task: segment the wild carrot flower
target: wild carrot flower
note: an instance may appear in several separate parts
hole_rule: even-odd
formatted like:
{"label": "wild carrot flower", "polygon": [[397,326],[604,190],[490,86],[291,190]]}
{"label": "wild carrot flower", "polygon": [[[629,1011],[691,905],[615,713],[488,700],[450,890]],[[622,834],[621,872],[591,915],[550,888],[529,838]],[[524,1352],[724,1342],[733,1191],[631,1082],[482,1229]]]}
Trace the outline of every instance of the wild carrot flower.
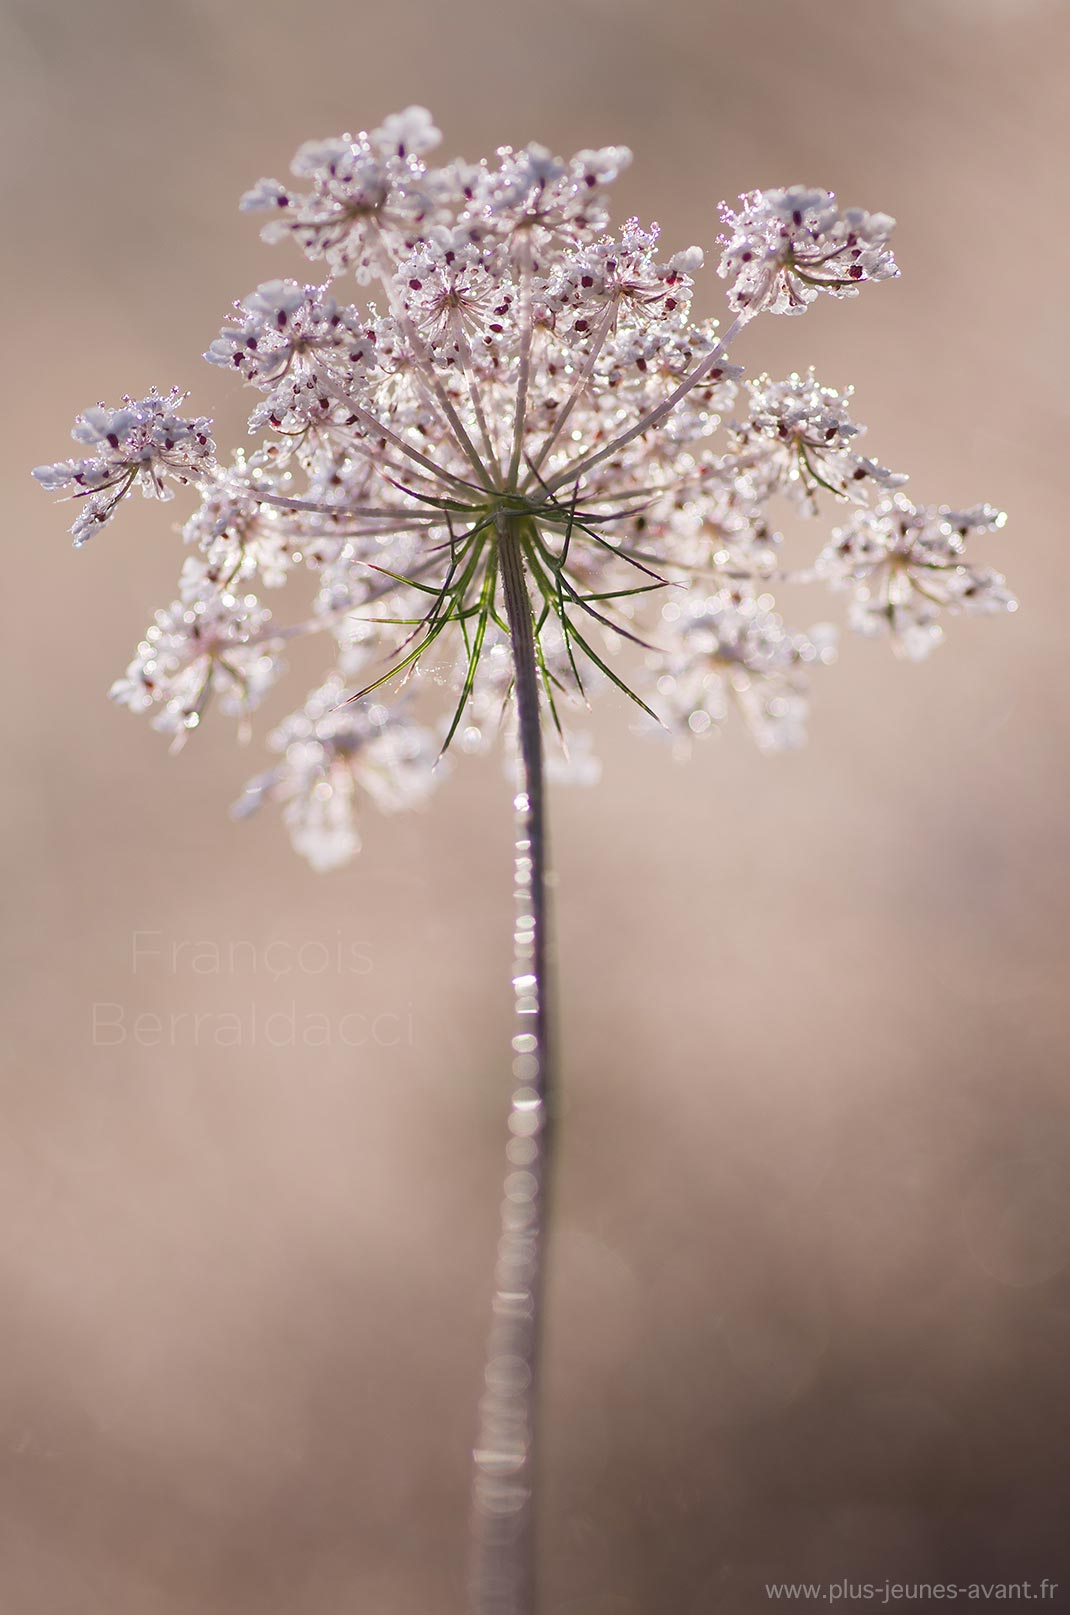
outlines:
{"label": "wild carrot flower", "polygon": [[[917,658],[939,640],[944,615],[1012,610],[1002,576],[966,554],[967,542],[1003,523],[995,510],[916,506],[898,490],[905,479],[859,453],[849,396],[807,375],[740,383],[728,350],[758,313],[800,315],[822,292],[839,299],[897,275],[888,215],[841,208],[831,192],[800,187],[746,193],[724,217],[718,274],[728,282],[729,328],[691,314],[702,249],[663,250],[657,225],[632,218],[612,233],[606,192],[631,157],[619,146],[559,158],[539,145],[501,148],[493,161],[430,163],[441,137],[425,109],[408,108],[370,131],[304,144],[293,161],[294,186],[261,179],[241,205],[265,217],[262,235],[327,266],[323,284],[270,278],[236,303],[205,355],[255,391],[251,450],[217,461],[208,421],[179,415],[180,392],[85,411],[73,433],[92,453],[35,471],[40,483],[81,501],[75,543],[106,523],[135,483],[150,497],[171,498],[173,482],[195,484],[202,500],[182,529],[188,547],[176,602],[156,616],[112,696],[181,739],[218,707],[245,720],[282,672],[281,650],[296,635],[322,635],[329,663],[309,696],[268,738],[277,760],[248,784],[237,812],[276,802],[296,847],[317,869],[332,869],[357,851],[365,802],[392,810],[423,800],[443,749],[481,750],[501,731],[517,771],[514,1093],[492,1332],[476,1453],[479,1542],[474,1608],[497,1615],[529,1615],[533,1605],[532,1460],[552,1059],[547,1007],[545,776],[598,779],[586,734],[567,757],[573,713],[613,686],[674,735],[697,741],[737,713],[763,749],[781,750],[803,739],[811,673],[832,661],[832,630],[787,628],[772,593],[782,580],[822,582],[850,594],[849,625]],[[846,511],[809,569],[785,571],[778,523],[789,511]],[[312,605],[279,624],[258,601],[261,590],[283,591],[298,576]]]}
{"label": "wild carrot flower", "polygon": [[835,659],[835,630],[828,624],[813,629],[807,634],[790,631],[771,607],[773,597],[726,587],[710,597],[694,592],[683,607],[668,607],[676,634],[677,649],[655,663],[663,710],[671,729],[691,737],[703,735],[715,725],[723,723],[735,707],[762,750],[776,751],[794,748],[804,743],[809,691],[808,668],[829,664]]}
{"label": "wild carrot flower", "polygon": [[899,493],[872,508],[860,510],[844,526],[834,530],[831,541],[818,558],[817,570],[835,586],[853,591],[849,617],[850,625],[865,635],[889,635],[897,653],[915,660],[924,658],[943,639],[942,617],[954,613],[990,614],[1015,610],[1016,602],[1006,588],[1004,576],[989,566],[978,566],[965,553],[970,535],[998,530],[1005,524],[1005,514],[987,505],[960,512],[916,505]]}
{"label": "wild carrot flower", "polygon": [[908,479],[857,453],[854,443],[866,430],[852,423],[848,411],[852,388],[841,392],[819,385],[811,369],[804,378],[794,374],[781,383],[764,376],[746,384],[747,417],[730,425],[738,479],[760,503],[781,492],[794,501],[803,515],[817,515],[820,490],[857,502],[864,501],[871,486],[887,489],[896,488]]}
{"label": "wild carrot flower", "polygon": [[722,203],[721,214],[729,234],[720,237],[725,247],[718,273],[733,281],[728,294],[729,305],[736,311],[761,308],[773,313],[801,314],[823,290],[836,297],[855,296],[861,283],[895,277],[900,273],[887,243],[895,222],[889,215],[852,208],[840,211],[834,193],[797,186],[784,190],[756,191],[740,196],[741,208],[737,213]]}
{"label": "wild carrot flower", "polygon": [[198,725],[210,701],[217,700],[222,712],[245,715],[254,708],[280,671],[279,657],[271,644],[260,642],[271,617],[252,594],[240,597],[213,587],[192,590],[193,597],[157,612],[123,677],[112,684],[111,698],[137,712],[153,711],[153,726],[179,738]]}
{"label": "wild carrot flower", "polygon": [[355,800],[364,795],[385,811],[399,811],[419,804],[430,791],[435,750],[430,733],[397,712],[391,722],[385,709],[377,704],[367,707],[346,703],[344,682],[334,675],[306,701],[305,709],[284,721],[269,737],[269,747],[282,755],[279,765],[249,782],[234,811],[241,817],[257,809],[265,800],[280,801],[295,849],[304,855],[315,870],[328,870],[344,863],[360,848],[354,813]]}
{"label": "wild carrot flower", "polygon": [[33,474],[48,492],[71,488],[75,498],[85,500],[71,531],[78,547],[111,519],[121,500],[136,483],[145,496],[166,500],[175,495],[167,479],[195,483],[212,467],[214,452],[209,420],[183,418],[175,412],[186,396],[175,388],[164,398],[153,390],[148,397],[137,402],[127,396],[114,411],[102,405],[88,409],[76,419],[71,437],[95,450],[94,455],[37,467]]}
{"label": "wild carrot flower", "polygon": [[[542,147],[502,148],[495,163],[427,165],[440,137],[426,111],[410,108],[371,132],[305,144],[294,161],[298,190],[262,180],[242,205],[269,214],[265,237],[291,240],[339,277],[325,284],[270,279],[241,299],[205,355],[260,393],[249,423],[261,446],[220,467],[206,420],[181,417],[179,391],[86,411],[74,428],[93,456],[37,469],[44,486],[86,497],[74,529],[77,543],[108,521],[131,486],[167,499],[176,480],[200,486],[202,506],[188,521],[180,603],[160,615],[113,695],[175,733],[199,722],[213,700],[246,714],[276,675],[279,643],[293,632],[321,631],[336,644],[336,669],[293,720],[308,724],[329,688],[344,702],[374,688],[384,734],[395,720],[385,685],[435,671],[422,704],[453,688],[453,704],[437,729],[440,744],[494,732],[488,706],[508,717],[513,688],[501,574],[503,549],[516,548],[535,615],[534,645],[545,712],[563,736],[565,708],[614,683],[672,727],[693,697],[689,733],[722,718],[715,690],[729,689],[766,746],[802,732],[776,715],[804,710],[801,675],[767,707],[754,694],[767,678],[741,648],[777,618],[755,604],[776,580],[778,498],[815,515],[825,497],[861,502],[906,480],[858,453],[848,397],[807,375],[738,384],[727,343],[757,311],[800,313],[823,290],[837,297],[898,273],[887,243],[893,220],[838,206],[830,192],[800,188],[749,193],[725,218],[721,268],[737,318],[726,340],[689,310],[702,249],[662,253],[658,228],[629,218],[618,235],[608,234],[607,188],[630,159],[621,147],[557,159]],[[817,569],[833,586],[854,588],[851,624],[867,634],[885,629],[913,655],[932,640],[937,610],[997,610],[1012,604],[993,573],[964,569],[937,516],[901,532],[903,504],[885,502],[838,531]],[[317,588],[312,619],[275,631],[249,590],[280,588],[296,570],[311,572]],[[344,302],[345,275],[382,284],[382,304]],[[332,813],[356,814],[363,792],[338,794]],[[662,596],[691,591],[688,607],[661,612]],[[716,622],[733,643],[709,648]],[[651,655],[621,656],[635,641]]]}

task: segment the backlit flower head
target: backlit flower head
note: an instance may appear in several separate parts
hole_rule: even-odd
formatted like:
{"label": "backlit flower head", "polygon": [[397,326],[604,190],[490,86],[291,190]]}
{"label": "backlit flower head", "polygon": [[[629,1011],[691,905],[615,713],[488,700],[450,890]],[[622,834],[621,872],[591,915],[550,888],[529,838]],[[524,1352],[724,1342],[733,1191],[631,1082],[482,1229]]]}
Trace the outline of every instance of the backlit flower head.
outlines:
{"label": "backlit flower head", "polygon": [[183,740],[185,732],[197,728],[210,701],[215,700],[223,712],[244,717],[256,706],[281,669],[275,649],[264,640],[270,615],[252,595],[238,597],[212,586],[157,612],[123,677],[114,682],[110,694],[114,700],[136,712],[153,711],[153,726]]}
{"label": "backlit flower head", "polygon": [[166,500],[174,497],[170,481],[195,482],[207,477],[215,460],[210,421],[204,418],[188,419],[176,414],[186,395],[176,388],[164,397],[153,390],[147,398],[135,401],[127,396],[117,410],[100,404],[77,417],[71,436],[95,451],[87,456],[37,467],[32,474],[47,491],[72,490],[73,497],[84,501],[72,529],[78,547],[110,520],[123,497],[137,484],[145,496]]}
{"label": "backlit flower head", "polygon": [[872,486],[891,490],[907,480],[905,476],[892,472],[857,452],[856,443],[866,430],[854,424],[849,417],[850,388],[843,392],[819,385],[811,369],[804,377],[794,374],[781,383],[764,376],[746,384],[747,418],[732,426],[737,463],[747,486],[761,499],[782,491],[795,501],[803,514],[818,514],[820,491],[857,501],[864,500]]}
{"label": "backlit flower head", "polygon": [[721,213],[726,228],[718,274],[731,281],[727,301],[735,311],[762,309],[777,314],[800,314],[823,291],[835,297],[855,296],[861,283],[898,276],[899,271],[887,242],[896,221],[889,216],[856,208],[840,209],[832,192],[795,186],[788,189],[750,192],[740,196],[741,208],[736,212],[723,203]]}
{"label": "backlit flower head", "polygon": [[657,687],[656,706],[670,730],[692,737],[702,735],[726,721],[735,709],[762,749],[773,751],[792,749],[804,743],[809,704],[809,668],[830,664],[835,654],[835,631],[825,625],[806,634],[787,629],[779,615],[772,610],[772,597],[726,588],[711,596],[691,595],[685,607],[667,607],[674,630],[674,649],[651,664]]}
{"label": "backlit flower head", "polygon": [[424,109],[414,107],[391,117],[373,132],[305,143],[293,159],[292,172],[310,188],[295,192],[273,180],[262,180],[242,198],[241,208],[270,215],[261,233],[269,243],[291,236],[309,259],[324,259],[335,273],[351,271],[362,284],[374,277],[386,241],[417,230],[435,210],[421,157],[439,144],[440,136]]}
{"label": "backlit flower head", "polygon": [[895,651],[915,661],[924,658],[943,638],[942,618],[955,613],[990,614],[1014,611],[1018,603],[1006,588],[1004,576],[987,565],[977,565],[967,553],[967,543],[974,534],[997,531],[1005,524],[1005,514],[987,505],[959,513],[944,507],[915,506],[905,495],[897,494],[870,509],[858,511],[848,523],[834,531],[831,540],[818,559],[818,571],[836,587],[851,590],[850,625],[868,636],[890,636]]}
{"label": "backlit flower head", "polygon": [[[812,372],[744,383],[728,351],[759,313],[801,313],[821,290],[839,298],[899,273],[889,249],[890,217],[840,207],[831,192],[798,188],[750,192],[724,214],[720,275],[728,281],[729,327],[691,312],[704,261],[701,246],[665,247],[655,223],[610,224],[610,188],[631,157],[614,145],[561,158],[539,144],[501,148],[491,160],[434,163],[440,136],[428,112],[413,106],[362,133],[306,143],[294,158],[295,186],[261,180],[241,205],[266,215],[265,238],[290,243],[329,271],[323,284],[269,278],[239,301],[205,356],[254,391],[250,449],[217,462],[207,420],[179,415],[180,392],[86,412],[75,425],[87,457],[37,469],[40,483],[83,500],[77,539],[104,523],[133,484],[162,499],[181,481],[197,485],[201,505],[186,516],[179,600],[158,615],[112,694],[180,738],[197,727],[215,704],[246,721],[281,672],[284,644],[306,635],[325,648],[325,671],[269,741],[278,761],[249,785],[242,808],[278,801],[295,842],[317,867],[332,867],[357,848],[362,799],[399,807],[426,794],[440,750],[518,746],[517,658],[523,649],[556,775],[593,780],[598,770],[573,726],[597,693],[614,688],[675,735],[694,740],[736,714],[764,749],[781,750],[802,740],[812,671],[832,659],[831,631],[787,628],[775,599],[781,582],[823,583],[850,594],[849,622],[916,657],[934,644],[946,613],[1007,611],[1013,604],[1000,575],[966,557],[967,540],[1000,520],[987,506],[963,513],[914,505],[896,490],[904,478],[861,454],[849,389],[823,387]],[[785,569],[779,526],[795,510],[841,523],[804,568]],[[272,618],[258,601],[266,588],[291,605]]]}
{"label": "backlit flower head", "polygon": [[437,750],[432,735],[402,712],[391,714],[376,704],[363,709],[345,703],[345,685],[336,675],[311,694],[303,709],[283,722],[269,737],[269,747],[281,755],[277,766],[249,782],[233,811],[242,818],[269,801],[279,803],[295,849],[318,870],[327,870],[347,861],[360,847],[358,820],[363,800],[372,803],[382,811],[398,811],[422,803],[438,780],[432,769]]}

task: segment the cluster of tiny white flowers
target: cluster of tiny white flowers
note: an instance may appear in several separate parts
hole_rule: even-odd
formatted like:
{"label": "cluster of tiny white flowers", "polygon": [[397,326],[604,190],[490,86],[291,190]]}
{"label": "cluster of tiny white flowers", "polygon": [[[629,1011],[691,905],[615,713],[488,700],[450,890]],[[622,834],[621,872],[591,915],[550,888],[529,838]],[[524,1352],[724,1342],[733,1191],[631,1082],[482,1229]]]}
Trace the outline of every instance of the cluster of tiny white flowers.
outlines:
{"label": "cluster of tiny white flowers", "polygon": [[153,711],[153,726],[180,739],[197,726],[210,702],[216,698],[223,713],[245,715],[257,706],[282,669],[276,648],[268,639],[270,615],[251,594],[239,597],[210,585],[193,598],[182,599],[157,612],[126,671],[111,687],[111,698],[137,712]]}
{"label": "cluster of tiny white flowers", "polygon": [[374,349],[355,309],[339,310],[325,286],[301,286],[293,281],[266,282],[236,305],[238,322],[224,327],[204,356],[209,362],[235,368],[242,377],[267,395],[250,419],[250,430],[286,428],[301,431],[315,412],[325,418],[336,402],[339,387],[350,381],[361,365],[374,360]]}
{"label": "cluster of tiny white flowers", "polygon": [[738,213],[722,203],[721,214],[728,233],[720,238],[724,249],[718,273],[732,282],[727,298],[734,312],[761,307],[773,313],[799,314],[824,291],[835,297],[855,296],[861,283],[899,276],[899,272],[887,241],[896,222],[890,216],[854,208],[840,210],[834,193],[797,187],[744,194]]}
{"label": "cluster of tiny white flowers", "polygon": [[804,743],[808,701],[807,666],[827,664],[835,657],[835,629],[822,624],[805,633],[786,630],[782,619],[773,609],[773,596],[726,587],[707,597],[696,591],[673,617],[679,633],[673,650],[658,658],[658,686],[669,726],[676,733],[699,736],[726,719],[734,706],[740,711],[760,748],[773,751],[791,749]]}
{"label": "cluster of tiny white flowers", "polygon": [[869,482],[885,489],[897,488],[908,479],[857,453],[853,444],[866,430],[852,423],[847,409],[852,389],[841,391],[819,385],[811,369],[804,378],[796,374],[779,383],[765,376],[746,384],[748,415],[744,422],[731,424],[738,476],[736,485],[749,489],[751,497],[762,503],[778,491],[794,499],[803,515],[818,515],[820,489],[860,503],[867,497]]}
{"label": "cluster of tiny white flowers", "polygon": [[89,456],[37,467],[33,475],[48,492],[72,489],[81,506],[71,530],[78,547],[110,520],[123,496],[137,483],[145,496],[166,500],[175,495],[167,480],[198,483],[214,464],[215,447],[210,435],[211,422],[203,418],[187,419],[175,413],[186,395],[175,388],[164,398],[154,390],[140,402],[125,396],[118,410],[99,405],[77,416],[71,436],[96,451]]}
{"label": "cluster of tiny white flowers", "polygon": [[[833,659],[833,631],[785,627],[771,590],[784,578],[816,580],[850,593],[849,625],[917,659],[939,642],[947,616],[1014,609],[1000,574],[966,556],[967,541],[1002,524],[997,511],[917,507],[899,490],[906,479],[859,453],[850,390],[821,385],[813,373],[744,383],[727,349],[759,312],[801,314],[822,291],[839,298],[896,275],[887,215],[841,208],[832,193],[800,187],[749,193],[723,215],[719,274],[728,282],[729,330],[690,314],[701,248],[663,253],[657,226],[631,219],[611,234],[606,191],[631,158],[615,146],[561,160],[540,146],[500,149],[496,161],[429,163],[440,137],[427,111],[411,107],[371,131],[303,145],[293,163],[295,187],[263,179],[241,201],[265,216],[264,239],[290,242],[329,271],[325,284],[270,279],[239,300],[204,356],[254,389],[253,448],[218,462],[207,420],[182,416],[179,391],[85,411],[73,429],[88,457],[37,468],[39,482],[77,501],[76,544],[109,520],[135,483],[150,497],[171,498],[174,483],[195,483],[202,501],[182,530],[188,548],[176,603],[158,614],[112,695],[181,740],[214,704],[244,722],[280,673],[282,645],[297,634],[321,634],[333,648],[332,669],[268,741],[279,761],[249,784],[238,811],[278,802],[296,847],[318,868],[333,867],[357,850],[363,801],[391,810],[420,801],[443,772],[432,765],[446,744],[477,751],[514,727],[511,645],[498,549],[507,528],[522,551],[548,732],[564,734],[596,688],[620,687],[666,728],[689,741],[738,713],[763,749],[792,747],[804,738],[810,670]],[[837,506],[847,510],[808,572],[783,568],[778,505],[810,517]],[[310,576],[311,612],[278,626],[257,596]],[[550,758],[551,777],[594,780],[599,769],[582,732]],[[346,303],[346,282],[379,287],[380,302]]]}
{"label": "cluster of tiny white flowers", "polygon": [[319,871],[345,864],[361,847],[354,809],[362,791],[383,811],[398,811],[415,805],[430,793],[435,752],[428,732],[411,721],[403,709],[392,713],[378,704],[366,707],[348,703],[346,683],[336,674],[311,693],[302,710],[290,716],[269,736],[268,747],[281,755],[276,767],[249,781],[234,810],[239,817],[256,810],[265,800],[279,802],[295,848]]}
{"label": "cluster of tiny white flowers", "polygon": [[817,571],[837,587],[851,590],[850,625],[867,636],[890,636],[896,652],[913,660],[923,659],[943,638],[942,616],[959,612],[987,615],[1016,608],[1000,572],[966,558],[966,543],[972,534],[996,531],[1004,525],[1005,514],[985,504],[961,513],[942,507],[918,507],[898,492],[870,509],[858,510],[849,522],[833,532],[831,541],[818,558]]}

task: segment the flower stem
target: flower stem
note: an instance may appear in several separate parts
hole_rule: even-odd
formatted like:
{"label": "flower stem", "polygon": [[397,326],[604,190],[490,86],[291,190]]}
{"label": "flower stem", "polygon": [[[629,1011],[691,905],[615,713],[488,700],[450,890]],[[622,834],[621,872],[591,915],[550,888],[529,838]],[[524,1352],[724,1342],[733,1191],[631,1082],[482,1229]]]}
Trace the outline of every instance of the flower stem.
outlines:
{"label": "flower stem", "polygon": [[551,1164],[553,1080],[548,994],[548,917],[544,778],[539,683],[532,608],[523,571],[523,519],[504,515],[497,520],[499,564],[513,655],[522,781],[516,798],[514,984],[516,1019],[512,1065],[513,1088],[492,1315],[475,1453],[472,1615],[533,1615],[536,1607],[536,1467],[542,1291],[549,1212],[548,1193]]}

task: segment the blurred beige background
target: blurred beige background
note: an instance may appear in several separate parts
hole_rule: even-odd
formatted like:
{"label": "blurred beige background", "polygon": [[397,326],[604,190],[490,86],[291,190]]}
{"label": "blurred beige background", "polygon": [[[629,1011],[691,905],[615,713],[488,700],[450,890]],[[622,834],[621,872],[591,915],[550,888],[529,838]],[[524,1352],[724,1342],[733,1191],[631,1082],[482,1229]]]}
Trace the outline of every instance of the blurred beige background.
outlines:
{"label": "blurred beige background", "polygon": [[[1064,1580],[1070,1326],[1070,1121],[1064,957],[1068,911],[1066,602],[1065,69],[1070,20],[1064,0],[546,0],[534,7],[426,0],[290,6],[275,0],[5,0],[1,7],[7,482],[3,832],[7,902],[0,1263],[6,1338],[0,1366],[0,1609],[17,1615],[460,1615],[470,1439],[496,1226],[509,942],[507,789],[495,762],[464,762],[424,816],[367,820],[365,855],[341,877],[315,878],[293,856],[275,819],[234,826],[225,809],[261,754],[238,755],[228,725],[210,726],[182,756],[104,697],[181,563],[168,512],[142,504],[81,555],[27,467],[65,454],[70,418],[88,403],[179,381],[236,442],[246,401],[199,357],[232,299],[299,261],[260,244],[236,197],[262,173],[282,174],[296,145],[423,101],[466,156],[535,137],[561,150],[620,140],[637,152],[616,205],[660,221],[668,243],[713,245],[716,202],[750,186],[810,182],[899,217],[900,283],[753,331],[741,360],[853,382],[874,454],[912,473],[915,498],[1003,504],[1012,521],[986,551],[1021,593],[1016,618],[960,623],[928,665],[897,666],[881,646],[852,641],[819,688],[809,750],[770,761],[731,732],[680,770],[607,698],[597,720],[606,773],[597,791],[559,791],[554,805],[568,1100],[549,1339],[545,1615],[702,1615],[766,1610],[766,1580]],[[291,1048],[273,1014],[328,1017],[328,1046]],[[195,1010],[242,1015],[240,1047],[196,1037]],[[137,1042],[134,1016],[182,1017]]]}

